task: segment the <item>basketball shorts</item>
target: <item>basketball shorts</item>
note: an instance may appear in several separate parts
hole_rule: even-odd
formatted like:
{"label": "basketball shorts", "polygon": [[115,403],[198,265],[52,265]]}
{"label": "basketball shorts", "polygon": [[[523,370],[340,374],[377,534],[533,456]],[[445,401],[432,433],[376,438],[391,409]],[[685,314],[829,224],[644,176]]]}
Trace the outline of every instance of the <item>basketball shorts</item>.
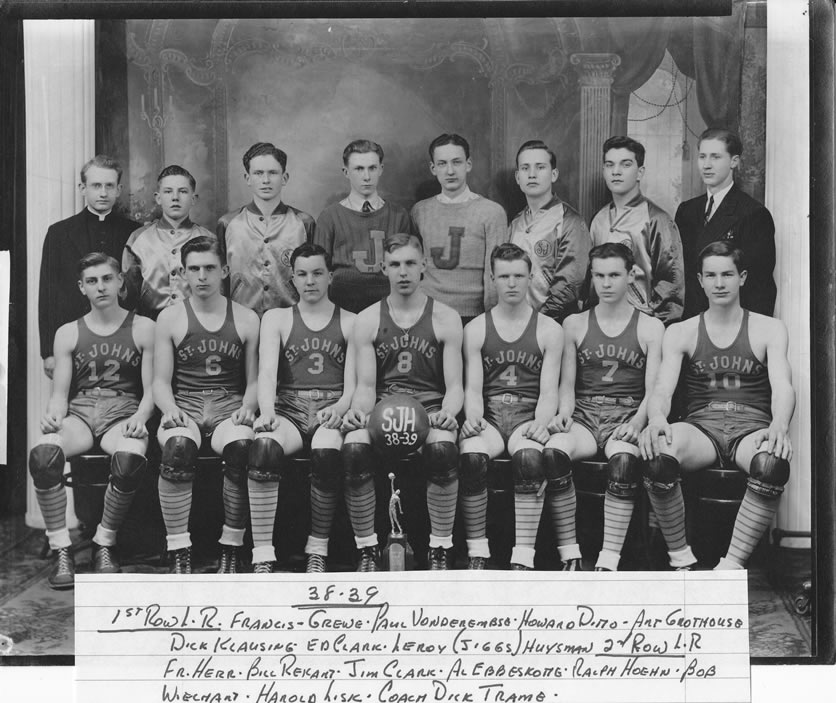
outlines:
{"label": "basketball shorts", "polygon": [[506,446],[510,437],[519,426],[534,419],[537,402],[537,399],[532,399],[509,393],[498,396],[491,396],[485,399],[484,417],[487,422],[498,430]]}
{"label": "basketball shorts", "polygon": [[436,392],[418,391],[401,384],[391,384],[388,388],[384,389],[378,388],[376,402],[380,402],[384,398],[397,393],[403,393],[414,397],[424,408],[428,414],[439,411],[442,407],[443,395]]}
{"label": "basketball shorts", "polygon": [[135,413],[139,406],[139,401],[135,396],[127,394],[111,395],[100,395],[92,391],[91,393],[79,393],[70,401],[67,414],[78,418],[89,427],[95,440],[99,440],[108,430],[121,421],[125,420]]}
{"label": "basketball shorts", "polygon": [[749,406],[730,402],[712,402],[703,408],[689,413],[682,421],[695,427],[705,434],[714,446],[718,456],[725,467],[736,468],[734,460],[737,449],[743,438],[757,431],[768,427],[772,419],[769,413]]}
{"label": "basketball shorts", "polygon": [[231,393],[223,389],[208,389],[204,391],[183,391],[175,394],[175,400],[178,407],[197,424],[202,436],[209,437],[221,422],[228,418],[241,407],[243,396],[238,393]]}
{"label": "basketball shorts", "polygon": [[639,402],[631,398],[615,398],[604,396],[596,396],[592,397],[576,396],[573,420],[590,431],[594,438],[599,450],[602,451],[613,432],[620,425],[630,420],[635,413]]}
{"label": "basketball shorts", "polygon": [[319,425],[316,414],[321,410],[334,404],[341,397],[341,393],[337,391],[319,391],[323,397],[310,397],[311,393],[300,395],[294,392],[285,391],[277,394],[275,405],[275,411],[277,415],[289,421],[298,431],[302,437],[305,448],[309,448],[311,440]]}

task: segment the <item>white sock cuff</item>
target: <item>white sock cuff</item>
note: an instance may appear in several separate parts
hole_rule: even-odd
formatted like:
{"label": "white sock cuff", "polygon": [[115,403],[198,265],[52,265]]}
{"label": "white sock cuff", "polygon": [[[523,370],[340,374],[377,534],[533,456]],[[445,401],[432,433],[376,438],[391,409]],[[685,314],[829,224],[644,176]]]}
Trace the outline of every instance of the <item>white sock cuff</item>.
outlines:
{"label": "white sock cuff", "polygon": [[305,554],[315,554],[324,557],[328,557],[328,550],[329,540],[326,538],[321,538],[310,535],[309,534],[305,548]]}
{"label": "white sock cuff", "polygon": [[222,530],[222,534],[219,540],[220,544],[228,546],[240,547],[243,546],[243,541],[245,530],[244,528],[232,528],[224,524]]}
{"label": "white sock cuff", "polygon": [[252,563],[273,562],[276,560],[274,547],[271,545],[261,545],[253,548],[252,553]]}
{"label": "white sock cuff", "polygon": [[356,546],[359,549],[366,547],[378,546],[378,539],[376,533],[372,533],[371,535],[360,537],[355,536],[355,540]]}
{"label": "white sock cuff", "polygon": [[528,547],[513,546],[510,562],[516,564],[531,568],[534,568],[534,563],[535,549]]}
{"label": "white sock cuff", "polygon": [[595,568],[601,567],[612,571],[616,571],[621,557],[620,553],[615,552],[610,550],[602,549],[599,553]]}
{"label": "white sock cuff", "polygon": [[435,548],[440,547],[446,549],[451,549],[453,545],[452,535],[442,536],[437,536],[430,533],[429,540],[429,548]]}
{"label": "white sock cuff", "polygon": [[581,559],[582,555],[578,543],[558,546],[559,555],[562,561],[565,562],[571,559]]}
{"label": "white sock cuff", "polygon": [[175,551],[181,549],[186,548],[191,546],[190,533],[188,532],[171,535],[167,535],[166,539],[168,551]]}
{"label": "white sock cuff", "polygon": [[95,543],[101,546],[110,547],[116,545],[116,531],[111,529],[105,528],[100,524],[99,524],[93,539]]}
{"label": "white sock cuff", "polygon": [[52,532],[48,530],[45,533],[49,541],[49,545],[52,550],[54,550],[71,547],[72,544],[68,528],[64,527]]}
{"label": "white sock cuff", "polygon": [[715,567],[715,570],[739,570],[744,569],[744,566],[726,556],[725,556],[720,559],[718,563]]}
{"label": "white sock cuff", "polygon": [[466,539],[468,557],[477,557],[490,558],[489,542],[487,538]]}
{"label": "white sock cuff", "polygon": [[681,550],[668,552],[671,566],[675,568],[693,565],[698,561],[693,554],[690,546],[687,546]]}

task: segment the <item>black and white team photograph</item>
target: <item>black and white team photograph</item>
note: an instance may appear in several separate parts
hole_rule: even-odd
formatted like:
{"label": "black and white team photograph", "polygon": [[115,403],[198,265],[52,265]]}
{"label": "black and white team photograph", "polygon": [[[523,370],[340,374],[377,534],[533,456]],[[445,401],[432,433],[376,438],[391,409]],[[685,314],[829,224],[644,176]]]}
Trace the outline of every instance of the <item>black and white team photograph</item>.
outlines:
{"label": "black and white team photograph", "polygon": [[225,3],[226,15],[167,19],[153,2],[134,16],[100,8],[78,20],[36,15],[18,1],[0,21],[0,137],[4,158],[0,380],[0,663],[72,664],[73,606],[77,574],[201,575],[358,573],[403,570],[429,580],[435,571],[547,572],[569,580],[573,573],[747,571],[751,660],[754,664],[827,663],[833,638],[834,328],[832,213],[832,133],[813,119],[832,96],[832,85],[809,80],[811,60],[832,49],[833,7],[825,0],[729,0],[718,13],[672,12],[649,0],[613,17],[596,1],[597,16],[550,16],[546,3],[523,3],[531,17],[494,16],[487,3],[458,3],[459,16],[281,18],[277,2],[263,19]]}

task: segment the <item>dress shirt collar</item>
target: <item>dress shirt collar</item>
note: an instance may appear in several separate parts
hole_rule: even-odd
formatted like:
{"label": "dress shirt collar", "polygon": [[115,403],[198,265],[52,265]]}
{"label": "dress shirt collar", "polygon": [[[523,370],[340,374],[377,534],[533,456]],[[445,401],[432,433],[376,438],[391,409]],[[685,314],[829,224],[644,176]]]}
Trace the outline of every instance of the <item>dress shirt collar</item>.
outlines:
{"label": "dress shirt collar", "polygon": [[714,201],[712,213],[709,213],[709,218],[715,214],[719,208],[722,202],[734,185],[734,180],[732,180],[726,187],[721,190],[714,193],[707,192],[706,195],[707,200],[713,196]]}
{"label": "dress shirt collar", "polygon": [[377,194],[367,199],[361,198],[350,192],[345,199],[341,200],[341,205],[357,212],[362,212],[362,209],[364,202],[368,201],[372,207],[372,211],[376,211],[383,207],[385,201]]}
{"label": "dress shirt collar", "polygon": [[443,191],[436,196],[438,201],[444,204],[458,204],[465,203],[478,198],[479,196],[471,191],[467,185],[465,185],[464,190],[458,195],[452,198],[444,194]]}

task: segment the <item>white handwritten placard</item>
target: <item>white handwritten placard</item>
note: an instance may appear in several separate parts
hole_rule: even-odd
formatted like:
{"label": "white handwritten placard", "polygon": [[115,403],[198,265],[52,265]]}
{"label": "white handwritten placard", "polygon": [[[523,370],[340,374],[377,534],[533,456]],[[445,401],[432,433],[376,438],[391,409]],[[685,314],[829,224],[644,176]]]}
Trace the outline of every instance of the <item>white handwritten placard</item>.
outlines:
{"label": "white handwritten placard", "polygon": [[521,703],[525,702],[652,703],[749,702],[750,698],[746,572],[595,573],[499,572],[450,571],[445,573],[293,574],[215,576],[79,575],[76,582],[76,699],[85,703],[198,703]]}

